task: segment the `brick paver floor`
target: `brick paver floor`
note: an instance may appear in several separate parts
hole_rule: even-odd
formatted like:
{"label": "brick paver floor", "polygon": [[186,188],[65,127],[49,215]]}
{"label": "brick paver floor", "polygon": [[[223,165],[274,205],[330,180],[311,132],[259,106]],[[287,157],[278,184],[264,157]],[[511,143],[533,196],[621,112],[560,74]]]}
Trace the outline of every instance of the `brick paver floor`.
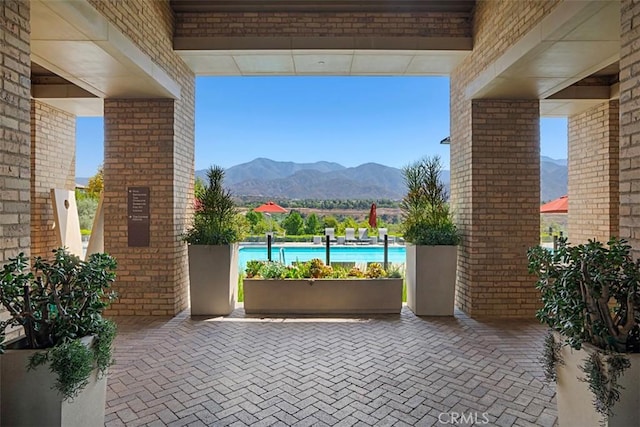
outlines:
{"label": "brick paver floor", "polygon": [[109,373],[106,426],[164,425],[299,426],[413,426],[478,425],[501,426],[553,426],[557,422],[554,388],[544,383],[537,359],[545,329],[533,321],[476,321],[459,312],[452,318],[418,318],[405,307],[401,315],[354,318],[262,318],[245,316],[243,309],[236,309],[231,316],[213,319],[191,318],[187,311],[172,319],[144,318],[118,318],[119,332],[115,349],[116,364]]}

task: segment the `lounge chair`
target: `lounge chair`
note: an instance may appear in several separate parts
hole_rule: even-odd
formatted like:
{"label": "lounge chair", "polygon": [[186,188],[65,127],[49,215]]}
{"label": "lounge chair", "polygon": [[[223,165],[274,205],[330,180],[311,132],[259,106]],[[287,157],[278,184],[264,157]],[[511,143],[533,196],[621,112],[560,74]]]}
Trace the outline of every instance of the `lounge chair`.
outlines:
{"label": "lounge chair", "polygon": [[335,236],[335,232],[334,228],[325,228],[325,236],[329,238],[331,242],[332,241],[336,241]]}
{"label": "lounge chair", "polygon": [[313,244],[316,245],[316,244],[318,245],[322,243],[322,237],[320,236],[313,236]]}
{"label": "lounge chair", "polygon": [[353,228],[345,228],[345,243],[356,242],[355,233],[355,229]]}
{"label": "lounge chair", "polygon": [[379,228],[378,230],[379,234],[378,243],[380,243],[384,244],[384,241],[385,235],[388,235],[388,231],[387,228]]}
{"label": "lounge chair", "polygon": [[364,244],[368,244],[372,242],[368,235],[368,229],[366,228],[359,228],[358,231],[358,243]]}

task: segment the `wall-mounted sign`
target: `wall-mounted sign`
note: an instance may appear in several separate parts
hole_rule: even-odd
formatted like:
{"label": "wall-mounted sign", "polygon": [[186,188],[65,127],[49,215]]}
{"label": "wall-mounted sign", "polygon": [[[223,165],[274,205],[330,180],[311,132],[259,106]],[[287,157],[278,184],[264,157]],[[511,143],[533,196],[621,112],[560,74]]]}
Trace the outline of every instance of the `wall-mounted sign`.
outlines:
{"label": "wall-mounted sign", "polygon": [[128,187],[128,245],[134,247],[146,247],[150,245],[150,192],[149,187]]}

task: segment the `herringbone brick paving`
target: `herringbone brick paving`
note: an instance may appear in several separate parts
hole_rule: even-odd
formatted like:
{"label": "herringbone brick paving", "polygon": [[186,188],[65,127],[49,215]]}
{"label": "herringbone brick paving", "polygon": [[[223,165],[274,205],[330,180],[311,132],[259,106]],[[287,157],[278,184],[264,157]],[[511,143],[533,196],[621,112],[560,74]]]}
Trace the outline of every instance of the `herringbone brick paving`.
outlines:
{"label": "herringbone brick paving", "polygon": [[[144,318],[118,318],[119,330],[115,352],[116,364],[109,373],[106,426],[177,426],[372,426],[433,426],[451,424],[452,412],[475,417],[476,425],[505,426],[553,426],[556,422],[556,407],[553,388],[543,382],[537,359],[545,329],[534,321],[475,321],[460,313],[451,318],[418,318],[405,307],[401,315],[354,318],[263,318],[246,316],[241,308],[228,317],[212,319],[191,318],[187,311],[172,319]],[[456,425],[472,425],[469,418]]]}

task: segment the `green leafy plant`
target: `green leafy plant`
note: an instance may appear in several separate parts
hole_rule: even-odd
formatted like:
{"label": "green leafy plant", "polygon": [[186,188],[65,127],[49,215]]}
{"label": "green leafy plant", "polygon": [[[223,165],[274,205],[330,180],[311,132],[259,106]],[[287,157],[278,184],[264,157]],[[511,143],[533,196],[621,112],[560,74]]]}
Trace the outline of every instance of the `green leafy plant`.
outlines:
{"label": "green leafy plant", "polygon": [[370,263],[367,267],[367,272],[366,270],[365,276],[369,278],[379,278],[387,276],[385,271],[380,263]]}
{"label": "green leafy plant", "polygon": [[440,178],[442,171],[442,164],[439,156],[424,158],[403,168],[402,172],[407,189],[407,193],[400,204],[402,215],[402,230],[406,241],[418,245],[457,245],[460,241],[459,233],[454,223],[447,200],[448,196],[445,188]]}
{"label": "green leafy plant", "polygon": [[[624,240],[612,238],[606,246],[599,242],[591,240],[585,244],[570,246],[561,238],[558,251],[552,252],[540,247],[531,248],[528,252],[529,272],[538,276],[536,287],[540,290],[543,307],[537,312],[537,318],[563,337],[563,344],[579,350],[586,342],[596,347],[595,356],[591,356],[581,368],[587,375],[586,379],[594,396],[595,409],[603,415],[611,414],[613,406],[619,398],[620,386],[617,379],[629,365],[629,359],[623,354],[629,352],[640,352],[640,342],[638,338],[638,326],[640,319],[640,296],[638,287],[640,282],[640,261],[634,261],[631,254],[631,248]],[[551,344],[547,343],[545,353],[552,351]]]}
{"label": "green leafy plant", "polygon": [[200,183],[195,190],[194,216],[192,225],[183,236],[183,240],[190,244],[197,245],[224,245],[234,243],[242,240],[248,226],[248,222],[239,212],[229,190],[223,189],[224,169],[218,166],[212,166],[207,171],[207,183]]}
{"label": "green leafy plant", "polygon": [[[86,385],[91,372],[96,366],[103,376],[113,362],[111,348],[117,330],[113,322],[102,317],[102,313],[117,296],[110,289],[115,277],[116,261],[108,254],[92,254],[86,262],[62,248],[53,252],[53,259],[49,261],[39,257],[35,258],[32,271],[28,270],[28,258],[22,253],[8,262],[0,272],[0,302],[8,312],[10,317],[0,323],[0,352],[4,351],[3,341],[7,327],[23,327],[25,333],[24,344],[26,348],[44,350],[33,355],[29,362],[30,370],[49,361],[52,372],[57,374],[56,387],[65,399],[74,397]],[[80,342],[81,338],[93,335],[94,341],[90,348]]]}
{"label": "green leafy plant", "polygon": [[[321,259],[313,259],[306,262],[296,262],[290,266],[286,266],[280,262],[270,261],[248,261],[245,271],[247,278],[280,279],[313,279],[332,278],[336,279],[349,278],[383,278],[389,276],[380,263],[371,263],[368,267],[366,272],[363,272],[356,267],[347,270],[347,268],[327,266]],[[398,279],[402,276],[398,274]]]}

